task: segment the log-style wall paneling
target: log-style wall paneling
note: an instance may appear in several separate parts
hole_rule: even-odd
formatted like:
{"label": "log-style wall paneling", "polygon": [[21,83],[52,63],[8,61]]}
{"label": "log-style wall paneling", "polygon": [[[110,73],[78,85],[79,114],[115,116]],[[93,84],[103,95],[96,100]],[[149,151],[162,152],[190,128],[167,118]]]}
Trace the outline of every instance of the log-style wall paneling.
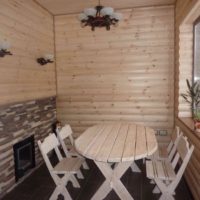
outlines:
{"label": "log-style wall paneling", "polygon": [[100,122],[120,121],[130,121],[147,125],[157,129],[172,129],[174,121],[173,117],[174,107],[174,21],[174,6],[164,6],[160,7],[152,7],[128,9],[119,11],[123,13],[124,19],[120,22],[118,27],[111,27],[110,32],[103,29],[96,29],[93,33],[89,27],[81,28],[76,15],[55,16],[57,75],[57,81],[58,95],[57,104],[58,118],[64,123],[68,122],[72,125],[75,132],[79,134],[83,132],[87,127]]}
{"label": "log-style wall paneling", "polygon": [[[192,76],[193,54],[193,27],[192,23],[185,23],[187,18],[188,18],[188,14],[191,15],[191,10],[196,4],[198,0],[177,0],[176,5],[175,25],[176,33],[176,38],[175,42],[176,46],[176,51],[175,58],[176,56],[175,73],[175,113],[176,117],[186,117],[191,116],[191,112],[188,103],[185,102],[181,96],[181,93],[185,93],[187,89],[186,80],[188,78],[191,82]],[[195,148],[194,152],[186,170],[185,175],[188,184],[193,195],[196,200],[200,200],[200,172],[199,174],[200,168],[200,149],[199,147],[200,141],[195,135],[193,131],[186,127],[182,121],[177,118],[175,122],[176,125],[180,126],[184,134],[188,137],[190,142],[194,144]]]}
{"label": "log-style wall paneling", "polygon": [[188,78],[191,82],[192,76],[192,69],[193,41],[193,29],[192,24],[185,24],[183,23],[185,19],[190,12],[191,10],[197,2],[197,0],[177,0],[176,4],[175,27],[175,33],[176,37],[175,42],[175,76],[175,115],[181,117],[187,117],[191,116],[190,108],[189,107],[188,103],[185,102],[181,96],[181,93],[185,93],[187,89],[186,80]]}
{"label": "log-style wall paneling", "polygon": [[43,9],[32,0],[1,0],[0,11],[0,40],[6,40],[10,42],[11,46],[10,50],[13,54],[13,56],[6,56],[0,59],[0,105],[9,103],[52,96],[56,94],[55,83],[55,64],[49,64],[45,66],[39,65],[36,61],[37,58],[42,56],[47,53],[54,53],[53,18],[47,11]]}
{"label": "log-style wall paneling", "polygon": [[[69,0],[34,0],[36,1],[51,12],[54,15],[59,15],[76,13],[80,13],[85,9],[83,8],[93,7],[97,6],[98,2],[99,1],[89,0],[85,1],[81,0],[75,0],[77,1]],[[112,7],[116,9],[133,8],[138,7],[153,6],[170,5],[174,4],[176,0],[101,0],[101,5]]]}

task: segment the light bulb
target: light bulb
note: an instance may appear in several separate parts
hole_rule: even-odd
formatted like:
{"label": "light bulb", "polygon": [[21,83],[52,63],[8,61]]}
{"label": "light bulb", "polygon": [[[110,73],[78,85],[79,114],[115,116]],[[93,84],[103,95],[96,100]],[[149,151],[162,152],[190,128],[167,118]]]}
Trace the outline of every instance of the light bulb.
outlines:
{"label": "light bulb", "polygon": [[1,41],[0,44],[0,49],[5,49],[3,50],[9,49],[11,45],[10,44],[8,41]]}
{"label": "light bulb", "polygon": [[47,60],[53,61],[54,59],[54,55],[52,54],[47,54],[43,57]]}
{"label": "light bulb", "polygon": [[113,14],[114,10],[112,7],[105,7],[101,9],[100,13],[102,16],[109,15],[109,16]]}
{"label": "light bulb", "polygon": [[95,8],[88,8],[84,10],[84,14],[87,16],[91,16],[95,17],[97,12]]}

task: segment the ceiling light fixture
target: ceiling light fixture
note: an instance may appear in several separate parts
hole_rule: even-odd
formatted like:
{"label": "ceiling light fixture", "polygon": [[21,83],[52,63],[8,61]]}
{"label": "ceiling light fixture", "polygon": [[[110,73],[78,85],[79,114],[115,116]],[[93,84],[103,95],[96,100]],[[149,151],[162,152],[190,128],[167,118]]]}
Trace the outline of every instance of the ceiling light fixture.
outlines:
{"label": "ceiling light fixture", "polygon": [[9,51],[8,50],[10,47],[11,46],[9,42],[7,41],[0,41],[0,57],[3,57],[7,55],[11,55],[13,54]]}
{"label": "ceiling light fixture", "polygon": [[44,55],[44,56],[37,59],[37,62],[41,65],[46,65],[48,63],[53,63],[54,61],[54,55],[52,54],[48,54]]}
{"label": "ceiling light fixture", "polygon": [[114,9],[111,7],[104,7],[100,5],[100,0],[99,1],[99,5],[94,8],[88,8],[84,10],[84,12],[79,15],[79,19],[81,22],[82,27],[89,26],[91,26],[91,30],[94,31],[95,29],[95,27],[104,27],[108,30],[110,30],[110,26],[113,25],[115,25],[115,27],[122,18],[122,14],[120,13],[114,12]]}

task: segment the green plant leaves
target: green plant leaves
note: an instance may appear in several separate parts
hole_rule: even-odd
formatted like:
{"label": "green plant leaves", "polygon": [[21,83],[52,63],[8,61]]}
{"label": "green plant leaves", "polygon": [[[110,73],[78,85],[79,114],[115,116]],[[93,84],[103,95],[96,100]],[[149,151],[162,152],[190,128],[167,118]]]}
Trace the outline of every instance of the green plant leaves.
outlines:
{"label": "green plant leaves", "polygon": [[192,84],[191,85],[188,79],[186,81],[188,89],[188,90],[185,94],[181,94],[181,95],[185,101],[191,105],[192,110],[194,110],[194,116],[196,119],[200,119],[200,109],[199,111],[200,107],[200,84],[199,82],[195,82]]}

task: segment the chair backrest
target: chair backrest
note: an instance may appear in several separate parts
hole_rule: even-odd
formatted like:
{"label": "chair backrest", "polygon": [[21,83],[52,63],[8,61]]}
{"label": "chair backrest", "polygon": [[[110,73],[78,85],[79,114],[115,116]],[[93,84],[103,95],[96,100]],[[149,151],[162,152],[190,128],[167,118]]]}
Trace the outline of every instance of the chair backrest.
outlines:
{"label": "chair backrest", "polygon": [[177,143],[180,135],[180,128],[176,126],[171,135],[171,140],[167,148],[168,153],[170,153],[175,143]]}
{"label": "chair backrest", "polygon": [[71,128],[70,125],[67,124],[61,128],[57,130],[62,140],[63,139],[64,139],[70,136],[71,134],[72,136],[72,132],[73,133]]}
{"label": "chair backrest", "polygon": [[63,141],[67,138],[69,138],[72,146],[73,144],[74,146],[74,141],[72,136],[72,132],[73,133],[71,128],[70,125],[67,124],[59,130],[57,130],[57,135],[62,147],[64,152],[67,158],[69,156],[68,153],[67,147],[65,141]]}
{"label": "chair backrest", "polygon": [[59,142],[57,138],[54,133],[52,134],[51,134],[45,138],[43,142],[42,143],[39,139],[38,144],[38,145],[44,160],[51,175],[53,179],[56,179],[55,175],[52,173],[53,169],[53,167],[49,159],[48,154],[50,152],[53,150],[55,150],[55,152],[60,162],[63,158],[58,148],[59,144]]}
{"label": "chair backrest", "polygon": [[168,155],[170,161],[172,161],[173,158],[177,150],[177,146],[180,139],[183,134],[184,133],[180,132],[180,128],[178,127],[175,128],[177,129],[173,132],[171,137],[172,141],[172,146],[169,152],[168,151],[169,155],[169,157]]}
{"label": "chair backrest", "polygon": [[194,149],[194,147],[192,144],[189,148],[189,144],[187,140],[187,137],[183,136],[182,135],[177,145],[177,152],[174,158],[173,157],[172,165],[174,170],[179,162],[177,162],[181,159],[182,163],[181,161],[178,171],[176,175],[176,179],[172,184],[177,186],[185,170],[190,159]]}

